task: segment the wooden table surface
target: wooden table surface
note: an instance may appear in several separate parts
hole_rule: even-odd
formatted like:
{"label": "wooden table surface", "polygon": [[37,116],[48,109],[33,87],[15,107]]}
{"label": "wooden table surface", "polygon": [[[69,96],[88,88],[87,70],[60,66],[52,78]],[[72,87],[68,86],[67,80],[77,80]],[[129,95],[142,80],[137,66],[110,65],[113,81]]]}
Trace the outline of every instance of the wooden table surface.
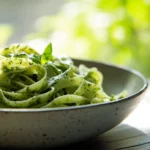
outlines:
{"label": "wooden table surface", "polygon": [[104,150],[150,150],[150,99],[149,92],[147,92],[147,93],[143,100],[140,104],[135,110],[135,111],[131,113],[129,117],[124,120],[121,124],[116,127],[112,129],[106,133],[92,140],[88,141],[86,141],[83,143],[76,144],[60,148],[57,148],[57,150]]}

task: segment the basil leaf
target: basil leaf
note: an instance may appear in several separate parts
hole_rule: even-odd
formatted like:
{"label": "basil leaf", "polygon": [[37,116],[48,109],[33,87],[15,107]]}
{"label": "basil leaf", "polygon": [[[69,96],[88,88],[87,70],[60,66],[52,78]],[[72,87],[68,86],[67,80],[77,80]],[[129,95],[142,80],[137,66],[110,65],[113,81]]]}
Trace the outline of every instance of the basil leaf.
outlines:
{"label": "basil leaf", "polygon": [[50,44],[52,43],[48,44],[43,53],[41,57],[41,64],[43,65],[52,59],[52,44]]}
{"label": "basil leaf", "polygon": [[32,54],[31,53],[28,57],[35,63],[37,64],[41,64],[41,60],[40,56]]}

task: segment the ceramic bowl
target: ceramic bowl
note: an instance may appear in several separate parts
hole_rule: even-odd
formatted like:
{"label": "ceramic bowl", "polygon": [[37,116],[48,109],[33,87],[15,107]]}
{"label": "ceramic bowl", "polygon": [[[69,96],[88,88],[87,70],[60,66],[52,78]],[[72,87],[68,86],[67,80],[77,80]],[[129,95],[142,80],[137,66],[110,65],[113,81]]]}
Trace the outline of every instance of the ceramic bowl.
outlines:
{"label": "ceramic bowl", "polygon": [[60,146],[77,142],[90,139],[111,129],[119,124],[136,108],[139,103],[143,98],[148,85],[147,81],[143,75],[136,71],[115,66],[98,62],[87,61],[81,60],[75,60],[75,64],[84,64],[90,67],[96,67],[103,73],[104,77],[103,87],[107,94],[112,94],[112,93],[116,94],[126,89],[128,93],[127,97],[120,100],[106,103],[105,103],[64,108],[42,109],[0,109],[0,147],[41,147],[43,148]]}

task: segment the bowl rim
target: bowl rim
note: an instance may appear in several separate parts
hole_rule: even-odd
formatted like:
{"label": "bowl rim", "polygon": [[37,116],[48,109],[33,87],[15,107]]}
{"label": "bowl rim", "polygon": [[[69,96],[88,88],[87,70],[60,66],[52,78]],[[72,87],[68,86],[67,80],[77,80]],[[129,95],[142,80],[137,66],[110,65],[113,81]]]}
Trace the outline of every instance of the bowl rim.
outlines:
{"label": "bowl rim", "polygon": [[50,108],[0,108],[0,112],[12,112],[17,113],[21,112],[26,113],[46,112],[61,111],[65,111],[79,109],[83,109],[91,107],[96,107],[104,105],[111,105],[116,103],[120,103],[124,101],[127,101],[140,95],[144,92],[145,92],[148,87],[148,82],[146,78],[141,72],[134,69],[128,68],[130,67],[121,66],[110,63],[103,62],[99,61],[90,60],[86,59],[74,59],[73,57],[73,61],[79,61],[83,62],[90,63],[100,64],[106,66],[123,70],[131,73],[139,77],[143,80],[143,86],[140,90],[135,93],[131,95],[126,97],[119,100],[118,100],[107,102],[93,104],[89,104],[77,106],[64,107]]}

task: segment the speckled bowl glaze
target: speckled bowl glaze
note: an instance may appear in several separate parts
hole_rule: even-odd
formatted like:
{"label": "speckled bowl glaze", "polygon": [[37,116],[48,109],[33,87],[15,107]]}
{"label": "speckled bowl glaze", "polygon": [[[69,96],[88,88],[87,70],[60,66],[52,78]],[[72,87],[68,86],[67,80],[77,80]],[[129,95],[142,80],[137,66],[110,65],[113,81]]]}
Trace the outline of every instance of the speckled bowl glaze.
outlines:
{"label": "speckled bowl glaze", "polygon": [[43,148],[60,146],[81,141],[89,139],[105,132],[116,126],[124,120],[136,107],[142,99],[147,88],[148,84],[145,78],[139,72],[123,68],[121,68],[111,65],[97,62],[78,60],[74,60],[77,65],[81,63],[91,67],[93,66],[98,68],[102,72],[104,76],[104,80],[103,85],[105,91],[109,94],[113,93],[116,94],[120,92],[125,88],[128,92],[128,96],[121,100],[108,103],[97,104],[80,106],[78,107],[58,108],[52,109],[0,109],[0,147],[41,147]]}

